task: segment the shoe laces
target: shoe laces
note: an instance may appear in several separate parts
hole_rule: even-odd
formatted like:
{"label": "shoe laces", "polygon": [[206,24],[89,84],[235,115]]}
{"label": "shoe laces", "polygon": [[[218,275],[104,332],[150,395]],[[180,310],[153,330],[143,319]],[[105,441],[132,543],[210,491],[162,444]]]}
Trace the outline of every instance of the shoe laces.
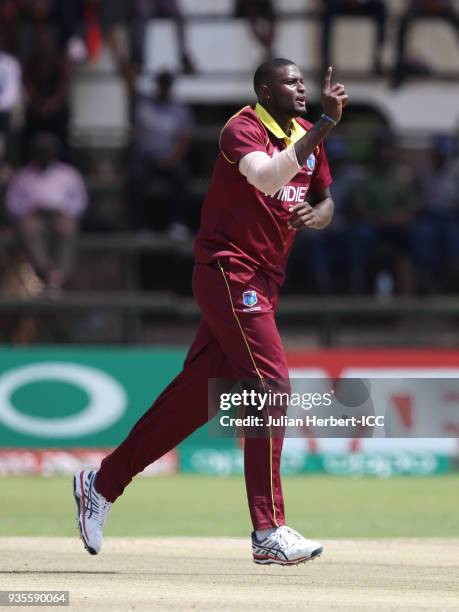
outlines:
{"label": "shoe laces", "polygon": [[274,539],[283,549],[286,549],[297,545],[298,541],[304,538],[297,532],[289,527],[284,525],[276,529],[270,537]]}
{"label": "shoe laces", "polygon": [[97,521],[98,525],[102,528],[104,526],[108,513],[111,509],[112,503],[108,502],[104,497],[95,490],[94,483],[95,474],[91,478],[88,489],[87,504],[86,510],[88,519],[93,518]]}

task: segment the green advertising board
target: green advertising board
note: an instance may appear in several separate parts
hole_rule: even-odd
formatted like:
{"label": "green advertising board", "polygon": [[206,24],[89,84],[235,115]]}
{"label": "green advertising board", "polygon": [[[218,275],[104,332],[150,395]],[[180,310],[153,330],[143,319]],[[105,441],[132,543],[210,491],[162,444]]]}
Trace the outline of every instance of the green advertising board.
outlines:
{"label": "green advertising board", "polygon": [[[37,349],[6,348],[0,350],[0,448],[104,448],[116,446],[122,441],[135,423],[167,385],[181,370],[186,351],[178,349],[92,348],[79,349],[50,347]],[[186,444],[227,449],[235,448],[235,440],[214,440],[208,434],[207,427],[203,427],[188,438]]]}
{"label": "green advertising board", "polygon": [[[310,454],[304,451],[291,450],[286,443],[282,457],[282,471],[284,475],[311,473],[331,474],[337,476],[372,476],[384,478],[395,476],[423,476],[448,473],[451,469],[451,460],[448,456],[430,452],[406,452],[402,451],[383,453],[344,453],[322,452]],[[180,463],[181,471],[185,472],[224,476],[235,474],[243,474],[243,451],[239,448],[226,449],[192,444],[186,444],[181,447],[180,454]]]}
{"label": "green advertising board", "polygon": [[[36,349],[0,348],[0,449],[104,449],[116,446],[122,441],[138,419],[149,407],[166,386],[181,370],[186,351],[174,349],[138,349],[120,348],[104,349],[44,348]],[[349,453],[320,452],[308,453],[305,448],[295,450],[286,439],[283,456],[283,472],[290,474],[313,472],[349,475],[370,474],[384,477],[400,474],[422,475],[450,471],[451,457],[432,451],[406,452],[402,450],[386,453],[369,452]],[[243,473],[243,453],[237,439],[216,437],[206,425],[198,430],[179,446],[180,470],[189,472],[224,475]]]}
{"label": "green advertising board", "polygon": [[107,447],[117,445],[159,394],[167,383],[180,371],[184,356],[184,350],[142,350],[112,349],[51,349],[0,349],[0,446],[53,448],[58,447]]}

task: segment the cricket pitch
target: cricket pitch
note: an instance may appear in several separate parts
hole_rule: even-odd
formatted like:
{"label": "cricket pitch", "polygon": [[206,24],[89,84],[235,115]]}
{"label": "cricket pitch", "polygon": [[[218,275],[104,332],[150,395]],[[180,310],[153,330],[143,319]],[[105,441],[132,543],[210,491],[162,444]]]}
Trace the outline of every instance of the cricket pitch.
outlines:
{"label": "cricket pitch", "polygon": [[324,542],[324,553],[320,559],[296,567],[258,566],[251,561],[250,541],[243,539],[213,538],[107,538],[102,553],[96,557],[89,556],[77,538],[16,538],[0,538],[0,590],[70,590],[70,609],[75,611],[180,610],[283,610],[358,611],[459,610],[459,540],[433,539],[329,540]]}

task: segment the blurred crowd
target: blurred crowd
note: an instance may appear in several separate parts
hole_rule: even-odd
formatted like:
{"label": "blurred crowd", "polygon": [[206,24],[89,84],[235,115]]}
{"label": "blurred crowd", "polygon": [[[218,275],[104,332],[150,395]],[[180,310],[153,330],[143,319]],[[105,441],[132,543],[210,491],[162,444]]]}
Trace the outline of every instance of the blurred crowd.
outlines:
{"label": "blurred crowd", "polygon": [[[88,194],[68,137],[71,120],[70,88],[75,66],[97,60],[104,45],[108,47],[129,94],[131,131],[124,180],[125,229],[145,238],[151,234],[151,211],[157,182],[162,186],[166,236],[179,242],[191,239],[195,228],[189,221],[191,165],[189,161],[195,122],[191,109],[174,97],[174,75],[165,71],[156,76],[149,94],[138,92],[135,79],[142,72],[145,60],[146,26],[150,19],[173,19],[182,74],[193,75],[200,70],[188,46],[185,19],[178,0],[0,0],[0,178],[7,184],[4,209],[9,223],[16,231],[36,281],[36,290],[58,293],[70,282],[74,268],[76,239],[88,205]],[[355,163],[345,138],[331,138],[328,149],[335,181],[332,190],[338,210],[332,227],[322,232],[304,232],[297,240],[291,263],[292,290],[322,293],[376,293],[384,295],[454,291],[458,287],[459,251],[459,169],[457,140],[441,134],[431,143],[430,158],[415,166],[402,159],[395,137],[387,132],[373,137],[367,163]],[[383,74],[382,51],[386,39],[387,11],[385,0],[322,0],[322,55],[324,67],[333,62],[333,26],[336,20],[350,16],[371,19],[375,25],[373,72]],[[459,17],[451,0],[406,0],[398,25],[396,60],[390,71],[391,84],[398,87],[407,75],[422,68],[406,55],[406,39],[413,22],[419,18],[446,19],[459,35]],[[234,17],[245,19],[266,58],[274,56],[278,5],[272,0],[234,0]],[[18,123],[16,114],[22,100],[22,120]]]}
{"label": "blurred crowd", "polygon": [[[407,51],[407,42],[409,33],[415,23],[422,19],[441,20],[451,25],[459,39],[459,15],[454,0],[406,0],[401,4],[401,11],[396,27],[396,37],[395,60],[393,65],[390,69],[390,83],[393,88],[400,86],[406,77],[412,75],[426,75],[430,73],[432,68],[419,58],[408,56]],[[373,57],[373,70],[375,75],[381,75],[383,71],[382,53],[386,37],[388,21],[388,3],[384,0],[323,0],[324,9],[322,35],[322,54],[325,68],[330,65],[332,40],[331,33],[333,23],[339,18],[350,16],[370,19],[374,22],[376,33],[374,38]]]}
{"label": "blurred crowd", "polygon": [[[388,69],[390,85],[395,88],[400,86],[409,75],[428,75],[433,71],[422,59],[410,56],[407,52],[407,40],[413,25],[421,19],[440,20],[451,25],[457,37],[459,37],[459,13],[453,0],[400,0],[400,11],[396,26],[395,61]],[[318,4],[322,12],[322,33],[321,37],[322,73],[333,63],[333,27],[338,20],[348,17],[371,20],[374,24],[375,31],[372,62],[374,75],[381,76],[385,71],[383,65],[383,50],[387,38],[389,9],[387,0],[321,0]],[[247,18],[254,36],[264,50],[267,58],[272,57],[277,27],[276,11],[282,6],[274,0],[236,0],[235,16]]]}
{"label": "blurred crowd", "polygon": [[303,280],[303,289],[324,293],[377,294],[381,296],[456,292],[459,286],[459,172],[458,139],[449,135],[438,135],[433,138],[426,156],[416,162],[405,157],[394,136],[388,130],[374,135],[370,142],[370,149],[365,163],[357,163],[351,159],[349,142],[343,138],[331,136],[326,144],[334,182],[331,188],[336,207],[335,219],[329,228],[319,232],[299,233],[292,256],[291,266],[292,278]]}

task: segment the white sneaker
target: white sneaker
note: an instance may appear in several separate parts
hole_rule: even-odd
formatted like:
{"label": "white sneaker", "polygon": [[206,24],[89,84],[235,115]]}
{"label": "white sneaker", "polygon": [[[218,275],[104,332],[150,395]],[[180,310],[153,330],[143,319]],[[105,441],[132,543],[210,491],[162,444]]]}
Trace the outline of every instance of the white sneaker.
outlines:
{"label": "white sneaker", "polygon": [[297,532],[286,526],[281,526],[259,542],[254,531],[252,534],[252,543],[253,559],[256,564],[269,564],[292,565],[302,563],[320,556],[323,550],[321,543],[306,539]]}
{"label": "white sneaker", "polygon": [[86,549],[90,554],[95,555],[99,553],[102,547],[103,528],[112,504],[96,491],[94,484],[97,472],[83,470],[85,471],[77,471],[74,476],[74,495],[78,510],[77,517],[80,534]]}

